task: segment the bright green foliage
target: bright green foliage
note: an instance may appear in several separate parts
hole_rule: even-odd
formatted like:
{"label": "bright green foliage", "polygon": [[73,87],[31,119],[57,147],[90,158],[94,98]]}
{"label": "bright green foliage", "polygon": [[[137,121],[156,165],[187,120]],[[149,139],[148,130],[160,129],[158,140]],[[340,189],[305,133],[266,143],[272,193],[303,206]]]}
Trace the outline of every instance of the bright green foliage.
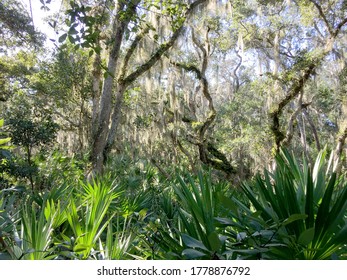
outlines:
{"label": "bright green foliage", "polygon": [[[4,179],[5,172],[8,171],[8,166],[9,168],[8,162],[12,156],[9,150],[11,147],[7,145],[10,141],[11,139],[10,137],[2,138],[4,137],[3,134],[0,134],[0,136],[3,136],[0,139],[0,170],[1,174],[0,177],[0,190],[3,186],[7,185],[8,181],[5,177]],[[2,128],[4,124],[4,120],[2,119],[0,119],[0,129]]]}
{"label": "bright green foliage", "polygon": [[0,4],[0,31],[1,29],[0,38],[0,52],[6,52],[8,48],[12,48],[24,46],[33,45],[37,47],[43,43],[43,35],[36,32],[32,23],[32,20],[27,13],[21,2],[16,0],[2,0]]}
{"label": "bright green foliage", "polygon": [[18,248],[14,246],[14,251],[21,252],[20,256],[16,255],[18,259],[37,260],[49,259],[49,246],[51,242],[53,226],[53,219],[50,217],[46,220],[44,211],[40,211],[37,214],[37,210],[33,205],[31,209],[26,205],[23,208],[21,212],[21,224],[20,239]]}
{"label": "bright green foliage", "polygon": [[[45,191],[29,195],[18,188],[6,189],[0,192],[0,235],[7,247],[1,247],[0,258],[25,259],[235,259],[320,259],[345,258],[346,230],[347,189],[342,177],[338,181],[326,166],[326,152],[322,152],[312,169],[305,161],[301,165],[288,151],[282,151],[276,160],[277,164],[274,172],[265,171],[264,176],[258,175],[252,183],[243,183],[240,190],[230,190],[228,185],[223,182],[216,182],[211,173],[200,172],[196,177],[179,171],[175,181],[159,179],[149,166],[139,167],[127,174],[125,169],[121,177],[109,175],[91,182],[57,186]],[[18,193],[24,198],[19,201]]]}
{"label": "bright green foliage", "polygon": [[215,224],[216,209],[218,200],[217,200],[218,185],[212,185],[209,177],[203,176],[200,172],[198,179],[198,183],[194,182],[193,177],[188,177],[188,185],[181,177],[177,177],[181,186],[175,188],[175,191],[179,199],[180,204],[182,208],[179,211],[182,230],[182,240],[187,249],[186,249],[181,253],[189,259],[193,258],[206,256],[208,259],[221,258],[223,251],[225,241],[225,237],[218,234]]}
{"label": "bright green foliage", "polygon": [[45,116],[41,118],[35,118],[33,114],[28,113],[28,109],[23,106],[15,111],[8,121],[8,127],[11,137],[12,143],[23,148],[26,155],[26,160],[23,162],[12,162],[11,172],[18,177],[25,177],[29,179],[32,189],[34,188],[34,181],[33,176],[37,175],[37,167],[33,160],[33,148],[40,148],[52,144],[56,136],[58,125],[54,122],[50,116]]}
{"label": "bright green foliage", "polygon": [[121,260],[128,259],[130,255],[130,249],[132,248],[132,244],[135,238],[135,234],[132,231],[131,225],[132,227],[131,219],[124,221],[122,228],[119,222],[119,217],[116,224],[117,231],[115,233],[113,227],[115,226],[111,223],[108,224],[105,245],[103,243],[99,238],[99,243],[100,259],[107,260]]}
{"label": "bright green foliage", "polygon": [[[312,170],[305,162],[303,168],[288,151],[283,150],[276,160],[277,164],[276,170],[272,173],[265,171],[264,178],[257,176],[252,187],[245,183],[241,187],[257,212],[260,229],[270,231],[270,238],[259,247],[269,249],[260,257],[269,258],[292,259],[331,259],[347,241],[346,237],[347,227],[346,221],[347,199],[347,186],[336,179],[336,174],[327,172],[325,161],[326,152],[321,152]],[[253,237],[256,232],[252,232]]]}
{"label": "bright green foliage", "polygon": [[68,213],[67,214],[67,219],[74,235],[75,241],[73,251],[78,254],[82,255],[82,258],[87,258],[96,244],[102,232],[107,226],[113,215],[107,216],[109,207],[114,199],[121,194],[116,190],[116,186],[100,184],[100,182],[95,181],[92,183],[82,184],[81,200],[81,204],[76,206],[75,201],[71,200]]}

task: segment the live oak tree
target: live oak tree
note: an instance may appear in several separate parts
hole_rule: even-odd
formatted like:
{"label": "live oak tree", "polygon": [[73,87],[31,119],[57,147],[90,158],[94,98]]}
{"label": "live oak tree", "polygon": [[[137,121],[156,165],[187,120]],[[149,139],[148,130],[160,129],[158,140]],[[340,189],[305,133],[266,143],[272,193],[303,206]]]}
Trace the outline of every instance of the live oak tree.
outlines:
{"label": "live oak tree", "polygon": [[[88,13],[92,11],[92,7],[87,7],[74,3],[69,11],[71,18],[70,22],[71,26],[67,36],[72,41],[76,41],[80,38],[76,29],[78,20],[86,23],[86,29],[82,31],[82,36],[87,35],[82,45],[92,47],[96,53],[94,89],[96,93],[94,101],[100,104],[94,104],[96,116],[93,116],[95,130],[91,153],[92,168],[94,172],[101,173],[105,158],[108,154],[114,142],[119,122],[124,94],[128,87],[142,75],[157,63],[160,59],[174,44],[184,28],[185,23],[198,6],[207,1],[203,0],[175,2],[169,1],[146,1],[134,0],[130,1],[102,2],[107,8],[102,13],[108,13],[111,29],[105,43],[107,47],[106,56],[105,74],[102,78],[97,67],[102,46],[99,40],[102,36],[100,26],[92,24],[87,21]],[[136,62],[136,67],[130,67],[130,61],[135,58],[134,53],[145,40],[146,36],[151,36],[152,48],[150,55]],[[155,28],[161,28],[161,23],[150,22],[150,17],[159,12],[159,17],[168,27],[163,33]],[[97,92],[101,85],[100,99]],[[63,36],[61,42],[67,37]]]}
{"label": "live oak tree", "polygon": [[32,19],[27,12],[20,1],[14,0],[2,0],[0,4],[0,53],[6,52],[17,47],[40,47],[43,42],[44,36],[35,30]]}
{"label": "live oak tree", "polygon": [[[20,80],[20,83],[26,83],[25,75],[30,71],[23,61],[26,55],[25,51],[31,52],[31,50],[38,49],[42,46],[44,39],[44,35],[36,31],[32,23],[32,20],[21,3],[15,0],[5,0],[0,2],[0,102],[6,102],[11,95],[15,80]],[[12,57],[12,55],[17,52],[17,57]],[[22,53],[18,51],[22,49]]]}
{"label": "live oak tree", "polygon": [[[96,1],[75,1],[67,6],[66,20],[69,30],[58,39],[66,48],[57,52],[55,66],[43,66],[38,76],[42,83],[35,82],[34,91],[49,94],[52,98],[47,106],[63,124],[66,135],[78,134],[79,143],[74,151],[90,151],[93,172],[100,173],[113,147],[124,153],[129,145],[132,155],[150,158],[159,168],[160,162],[181,164],[185,159],[194,171],[201,161],[213,167],[212,160],[224,155],[217,163],[228,162],[241,177],[250,175],[271,163],[274,154],[283,146],[291,147],[298,154],[304,152],[307,160],[326,145],[336,150],[336,159],[343,155],[345,141],[343,79],[338,81],[335,77],[342,77],[346,58],[343,50],[345,29],[344,6],[342,1],[210,1]],[[45,71],[51,67],[60,71]]]}
{"label": "live oak tree", "polygon": [[17,169],[22,169],[22,175],[29,179],[32,189],[34,189],[34,177],[37,172],[37,167],[33,161],[34,149],[47,147],[54,142],[56,135],[59,126],[55,123],[49,115],[41,115],[32,111],[30,104],[26,103],[22,99],[21,104],[17,104],[16,108],[12,109],[10,114],[7,118],[8,131],[11,137],[11,143],[18,147],[22,147],[24,150],[26,164],[17,167]]}

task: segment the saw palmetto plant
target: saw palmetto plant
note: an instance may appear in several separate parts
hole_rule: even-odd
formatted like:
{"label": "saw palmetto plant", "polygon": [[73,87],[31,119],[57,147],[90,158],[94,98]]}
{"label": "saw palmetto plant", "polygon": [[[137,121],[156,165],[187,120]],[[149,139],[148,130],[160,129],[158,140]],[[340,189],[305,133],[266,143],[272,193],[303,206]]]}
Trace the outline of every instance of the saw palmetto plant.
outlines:
{"label": "saw palmetto plant", "polygon": [[255,245],[259,249],[266,249],[259,257],[278,259],[330,259],[336,257],[340,251],[347,245],[347,222],[346,218],[347,200],[347,185],[338,179],[336,174],[329,171],[326,162],[326,151],[321,151],[313,167],[305,163],[300,165],[293,155],[283,149],[276,159],[277,165],[276,170],[272,173],[265,171],[263,176],[258,175],[253,183],[243,183],[242,189],[250,202],[252,211],[254,215],[253,221],[257,221],[252,233],[249,226],[248,231],[243,233],[243,239],[256,239],[262,235],[262,230],[267,232],[267,237],[262,236],[262,243]]}

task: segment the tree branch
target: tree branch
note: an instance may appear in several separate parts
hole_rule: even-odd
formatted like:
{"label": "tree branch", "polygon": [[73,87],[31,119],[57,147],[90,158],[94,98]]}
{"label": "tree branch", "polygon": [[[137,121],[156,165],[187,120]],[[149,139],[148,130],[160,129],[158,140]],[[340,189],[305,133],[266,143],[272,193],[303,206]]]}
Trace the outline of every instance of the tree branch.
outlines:
{"label": "tree branch", "polygon": [[342,28],[347,22],[347,18],[344,19],[339,23],[335,29],[334,34],[333,32],[333,36],[335,39]]}
{"label": "tree branch", "polygon": [[293,113],[290,118],[286,134],[286,136],[283,142],[284,145],[289,145],[293,137],[294,129],[294,121],[297,117],[300,112],[301,112],[302,108],[302,104],[303,92],[301,92],[299,99],[297,108]]}
{"label": "tree branch", "polygon": [[270,117],[272,121],[270,128],[273,133],[275,137],[276,150],[280,150],[279,149],[285,137],[284,133],[281,130],[279,120],[283,110],[286,105],[296,97],[299,95],[308,80],[322,62],[328,53],[332,51],[335,39],[338,35],[342,28],[347,22],[347,18],[343,19],[337,26],[334,30],[331,25],[330,25],[325,15],[321,6],[314,1],[310,0],[315,6],[318,10],[320,15],[327,26],[330,36],[331,37],[327,38],[323,49],[313,58],[309,59],[309,64],[303,68],[302,70],[303,66],[299,67],[301,62],[296,63],[290,71],[294,70],[296,66],[300,72],[300,69],[302,73],[300,77],[294,80],[291,86],[287,95],[278,103],[277,108],[270,112]]}
{"label": "tree branch", "polygon": [[314,4],[317,9],[327,28],[330,35],[333,36],[334,32],[335,33],[333,29],[329,23],[324,13],[322,8],[316,1],[312,0],[309,1]]}
{"label": "tree branch", "polygon": [[333,171],[337,173],[340,173],[342,166],[342,164],[340,160],[347,137],[347,123],[345,127],[345,128],[338,139],[336,148],[334,152],[334,164]]}
{"label": "tree branch", "polygon": [[303,111],[303,113],[308,122],[310,126],[316,143],[316,147],[319,152],[321,149],[321,147],[318,135],[317,130],[308,112],[307,108],[304,108]]}
{"label": "tree branch", "polygon": [[[208,38],[209,28],[208,28],[205,35],[205,46],[199,42],[192,30],[192,39],[195,45],[199,48],[202,53],[202,57],[201,70],[194,65],[190,64],[176,62],[171,60],[170,62],[175,66],[183,69],[189,72],[194,72],[202,85],[202,90],[204,97],[208,100],[209,106],[209,115],[199,130],[199,135],[198,142],[193,144],[198,145],[200,160],[204,163],[211,166],[216,169],[225,172],[229,177],[235,172],[234,169],[229,162],[224,154],[217,149],[212,143],[212,142],[205,139],[205,135],[207,130],[211,125],[214,121],[216,117],[216,112],[214,107],[213,100],[210,94],[208,81],[205,75],[207,69],[208,61],[209,49],[209,45]],[[188,123],[189,121],[187,118],[186,120]],[[187,154],[181,149],[183,153]]]}
{"label": "tree branch", "polygon": [[303,89],[306,83],[309,78],[314,72],[318,65],[320,60],[316,61],[312,61],[308,67],[306,67],[302,76],[294,82],[290,89],[288,94],[279,102],[276,109],[269,114],[272,119],[272,123],[270,127],[275,137],[276,149],[279,150],[282,142],[285,138],[284,134],[281,130],[279,120],[285,106],[296,97],[298,96]]}
{"label": "tree branch", "polygon": [[120,78],[118,79],[122,80],[125,76],[127,71],[127,66],[128,68],[129,61],[135,50],[138,45],[142,39],[143,39],[144,35],[148,33],[150,29],[148,25],[147,27],[143,29],[140,33],[137,34],[134,40],[127,51],[127,52],[124,59],[123,64],[121,71]]}
{"label": "tree branch", "polygon": [[196,7],[203,3],[207,2],[207,0],[197,0],[190,5],[185,14],[185,16],[184,20],[181,24],[174,32],[169,40],[165,43],[161,44],[154,54],[150,57],[148,61],[145,62],[140,66],[133,72],[123,79],[118,82],[125,84],[123,85],[127,86],[129,85],[133,82],[141,75],[147,71],[162,57],[164,53],[172,47],[178,38],[184,27],[184,24],[187,19],[191,13],[195,10]]}

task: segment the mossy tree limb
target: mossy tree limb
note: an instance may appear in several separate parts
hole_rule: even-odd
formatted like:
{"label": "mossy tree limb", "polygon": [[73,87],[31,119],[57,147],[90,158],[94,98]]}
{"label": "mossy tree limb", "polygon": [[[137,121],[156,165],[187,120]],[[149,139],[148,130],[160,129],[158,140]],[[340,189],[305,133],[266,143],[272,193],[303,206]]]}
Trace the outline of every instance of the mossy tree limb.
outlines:
{"label": "mossy tree limb", "polygon": [[[107,74],[103,82],[103,88],[100,100],[100,117],[98,122],[95,136],[93,140],[91,158],[93,173],[101,173],[105,159],[109,152],[114,142],[116,133],[120,119],[121,111],[123,104],[123,97],[126,89],[142,75],[153,67],[174,44],[180,35],[188,18],[200,4],[204,4],[208,0],[197,0],[188,5],[178,25],[172,29],[172,35],[163,43],[159,45],[150,58],[146,60],[130,74],[126,73],[128,63],[143,37],[141,34],[137,36],[130,46],[123,61],[123,71],[120,66],[121,52],[121,47],[124,41],[123,38],[132,18],[137,16],[138,10],[137,8],[141,1],[135,0],[133,1],[118,1],[114,13],[116,15],[112,26],[112,34],[111,39],[112,45],[108,54]],[[115,82],[115,78],[118,73],[122,74]],[[111,102],[115,95],[115,103]]]}
{"label": "mossy tree limb", "polygon": [[[192,31],[192,39],[194,44],[201,53],[202,60],[200,68],[193,64],[183,63],[170,60],[171,64],[188,72],[191,72],[195,74],[197,79],[200,81],[202,93],[208,103],[209,112],[207,118],[202,123],[198,132],[197,141],[193,141],[187,140],[191,143],[198,146],[199,156],[201,162],[210,166],[215,169],[222,171],[229,176],[235,173],[234,169],[224,154],[217,149],[207,138],[206,133],[216,119],[216,112],[211,94],[209,90],[209,84],[205,74],[208,64],[208,60],[210,47],[208,39],[209,28],[208,27],[205,36],[205,44],[202,44],[196,37],[194,31]],[[189,155],[186,150],[182,150],[183,145],[179,145],[181,150],[189,159]],[[184,117],[184,122],[189,123],[193,123],[190,119]]]}
{"label": "mossy tree limb", "polygon": [[323,62],[325,58],[333,49],[335,40],[342,28],[347,22],[347,18],[343,19],[337,24],[335,30],[331,27],[324,15],[323,10],[318,4],[312,1],[318,10],[320,15],[327,26],[330,36],[327,38],[325,43],[321,50],[310,55],[306,55],[298,60],[287,72],[287,75],[291,73],[293,74],[300,73],[289,81],[291,83],[288,92],[269,114],[271,122],[270,127],[275,139],[275,145],[276,151],[279,151],[286,137],[280,124],[280,119],[283,113],[284,108],[292,101],[297,98],[304,88],[307,82]]}

